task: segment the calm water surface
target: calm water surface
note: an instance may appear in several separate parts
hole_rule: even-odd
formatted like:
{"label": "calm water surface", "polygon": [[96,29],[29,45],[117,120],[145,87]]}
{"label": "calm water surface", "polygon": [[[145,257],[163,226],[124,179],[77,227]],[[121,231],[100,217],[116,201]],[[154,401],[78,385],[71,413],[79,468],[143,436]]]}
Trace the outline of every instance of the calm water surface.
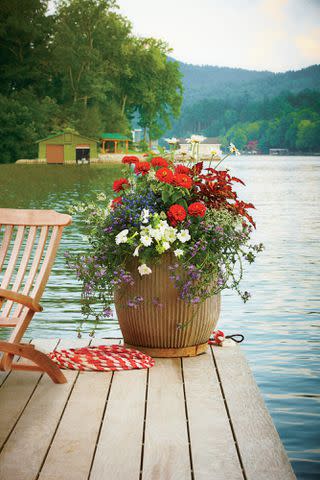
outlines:
{"label": "calm water surface", "polygon": [[[290,457],[298,479],[320,479],[320,435],[319,344],[320,292],[319,253],[320,221],[319,216],[320,194],[320,157],[248,157],[242,156],[227,161],[225,165],[246,182],[247,187],[241,187],[241,199],[252,201],[256,206],[255,218],[258,225],[254,240],[265,243],[266,250],[247,271],[242,287],[252,293],[252,300],[245,305],[233,293],[224,293],[220,327],[227,333],[244,333],[245,339],[244,348],[263,396]],[[110,190],[110,184],[118,175],[119,167],[91,166],[2,165],[0,169],[0,206],[23,208],[52,208],[65,213],[69,205],[76,201],[94,197],[97,192]],[[66,249],[80,250],[85,245],[76,219],[73,225],[66,230],[58,256],[43,299],[44,313],[38,314],[28,330],[28,337],[74,336],[77,323],[80,317],[79,301],[80,295],[80,286],[65,268],[63,253]],[[97,337],[109,333],[120,334],[115,323],[100,327]]]}

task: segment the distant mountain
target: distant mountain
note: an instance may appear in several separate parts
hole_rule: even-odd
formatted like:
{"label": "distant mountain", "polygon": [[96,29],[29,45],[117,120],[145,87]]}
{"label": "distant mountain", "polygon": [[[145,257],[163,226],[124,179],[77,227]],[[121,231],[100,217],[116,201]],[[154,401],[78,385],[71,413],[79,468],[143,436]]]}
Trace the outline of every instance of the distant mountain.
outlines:
{"label": "distant mountain", "polygon": [[273,97],[278,95],[283,92],[287,92],[296,93],[305,89],[320,90],[320,65],[315,65],[296,71],[290,71],[283,73],[275,73],[268,71],[259,71],[225,67],[210,66],[206,65],[202,66],[195,65],[179,62],[181,71],[183,75],[184,93],[184,104],[186,105],[210,98],[223,98],[238,97],[245,94],[254,100],[258,100],[264,97]]}

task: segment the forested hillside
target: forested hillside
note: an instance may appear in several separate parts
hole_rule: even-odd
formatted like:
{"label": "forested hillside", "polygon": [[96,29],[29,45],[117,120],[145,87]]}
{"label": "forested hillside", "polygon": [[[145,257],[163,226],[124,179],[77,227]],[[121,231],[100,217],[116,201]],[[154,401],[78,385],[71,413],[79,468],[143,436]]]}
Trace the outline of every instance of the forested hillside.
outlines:
{"label": "forested hillside", "polygon": [[269,72],[259,72],[247,70],[204,66],[204,67],[180,64],[184,86],[184,101],[180,117],[169,133],[181,138],[196,133],[220,138],[222,143],[226,145],[230,141],[236,144],[241,150],[268,152],[269,148],[287,148],[293,152],[320,152],[320,65],[316,65],[297,71],[277,74]]}
{"label": "forested hillside", "polygon": [[212,98],[224,98],[244,95],[248,95],[254,100],[276,96],[286,91],[296,93],[306,89],[320,90],[320,65],[315,65],[296,71],[290,71],[283,73],[275,73],[267,71],[262,72],[237,68],[220,67],[212,66],[200,66],[187,64],[179,62],[180,69],[183,76],[184,92],[184,104],[187,105],[203,99]]}
{"label": "forested hillside", "polygon": [[90,136],[97,137],[104,131],[128,133],[131,128],[130,120],[135,115],[139,120],[139,125],[150,132],[152,138],[158,138],[170,125],[171,120],[179,114],[182,97],[181,76],[178,63],[168,61],[169,48],[164,42],[150,38],[138,38],[132,34],[131,25],[118,11],[115,0],[58,0],[55,4],[55,10],[48,12],[48,0],[0,0],[0,133],[1,149],[0,162],[11,162],[21,158],[34,158],[38,154],[35,141],[53,132],[69,128]]}

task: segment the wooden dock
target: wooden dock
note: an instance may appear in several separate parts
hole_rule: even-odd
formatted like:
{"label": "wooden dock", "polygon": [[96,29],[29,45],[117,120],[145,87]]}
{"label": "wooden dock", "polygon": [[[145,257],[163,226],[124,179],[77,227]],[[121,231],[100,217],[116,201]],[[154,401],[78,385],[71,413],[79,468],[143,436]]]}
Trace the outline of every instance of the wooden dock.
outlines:
{"label": "wooden dock", "polygon": [[[222,480],[283,480],[296,479],[284,449],[241,349],[236,347],[210,347],[207,353],[194,358],[172,359],[156,359],[156,365],[149,370],[139,370],[105,373],[66,371],[68,384],[54,385],[47,376],[36,372],[15,371],[8,374],[0,373],[0,480]],[[45,351],[87,345],[88,341],[80,339],[76,341],[60,340],[33,340],[35,345]],[[118,340],[95,340],[91,345],[117,343]]]}

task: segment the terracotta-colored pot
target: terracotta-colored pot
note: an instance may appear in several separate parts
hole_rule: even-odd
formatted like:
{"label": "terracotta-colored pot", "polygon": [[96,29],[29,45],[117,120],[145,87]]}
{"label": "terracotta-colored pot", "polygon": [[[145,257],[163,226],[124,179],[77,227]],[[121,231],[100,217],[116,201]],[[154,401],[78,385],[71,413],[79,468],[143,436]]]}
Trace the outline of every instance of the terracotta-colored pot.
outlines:
{"label": "terracotta-colored pot", "polygon": [[[115,294],[115,305],[118,319],[125,343],[155,357],[169,357],[192,356],[202,353],[206,350],[208,340],[218,321],[220,310],[220,294],[215,295],[201,303],[194,305],[189,304],[179,299],[178,292],[169,278],[169,272],[168,268],[174,261],[171,255],[163,255],[161,262],[150,266],[153,274],[141,276],[137,271],[138,263],[134,261],[127,269],[133,275],[134,285],[119,288]],[[132,301],[136,297],[142,297],[143,301],[136,308],[128,306],[128,302]]]}

